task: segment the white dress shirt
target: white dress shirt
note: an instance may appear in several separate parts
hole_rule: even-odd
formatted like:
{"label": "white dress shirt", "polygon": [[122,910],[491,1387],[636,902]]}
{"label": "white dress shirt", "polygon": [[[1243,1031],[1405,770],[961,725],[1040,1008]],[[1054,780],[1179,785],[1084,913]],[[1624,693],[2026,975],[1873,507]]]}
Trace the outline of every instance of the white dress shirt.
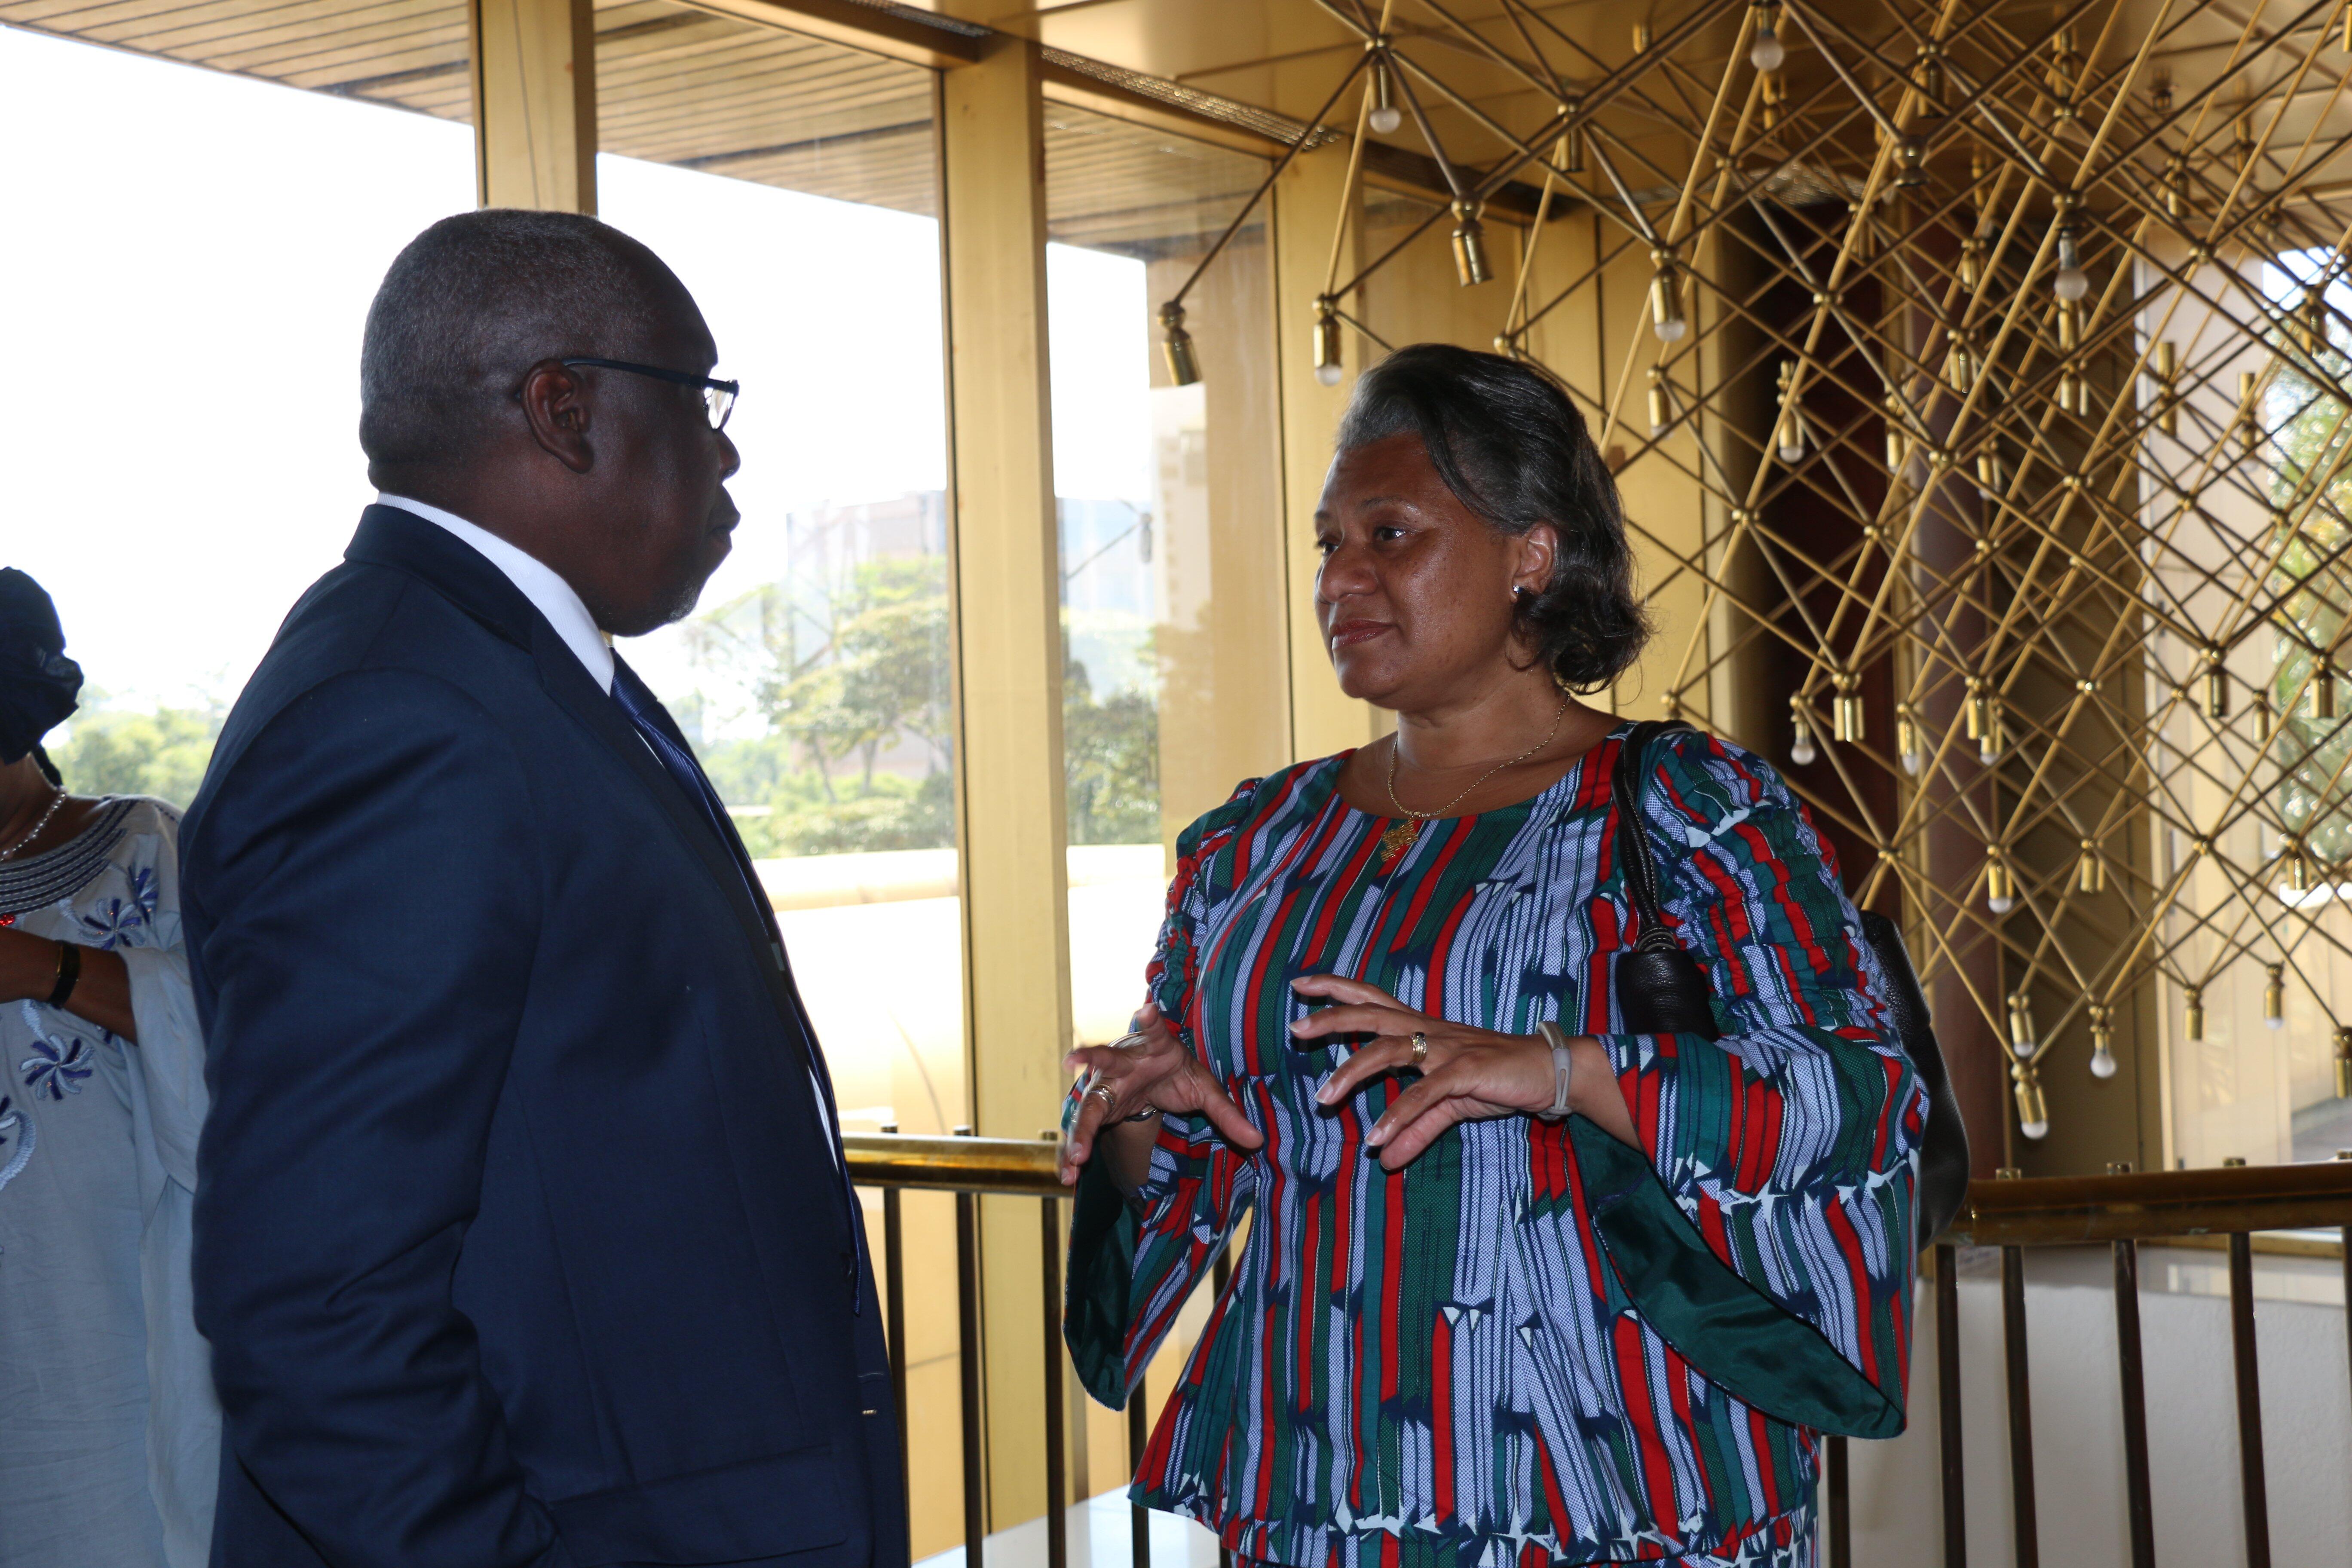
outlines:
{"label": "white dress shirt", "polygon": [[377,503],[402,510],[431,522],[461,539],[498,568],[539,610],[580,660],[601,689],[610,694],[614,678],[614,658],[608,641],[572,587],[551,568],[512,543],[449,511],[404,497],[380,491]]}

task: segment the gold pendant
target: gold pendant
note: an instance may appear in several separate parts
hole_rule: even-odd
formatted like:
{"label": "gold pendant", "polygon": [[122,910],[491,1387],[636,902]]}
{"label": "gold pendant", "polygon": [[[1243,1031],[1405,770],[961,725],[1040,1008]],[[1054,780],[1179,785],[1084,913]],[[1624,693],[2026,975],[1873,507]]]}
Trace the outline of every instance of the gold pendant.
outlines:
{"label": "gold pendant", "polygon": [[1396,823],[1384,832],[1380,841],[1381,862],[1379,868],[1382,875],[1391,870],[1409,850],[1416,839],[1421,827],[1420,821],[1406,818]]}

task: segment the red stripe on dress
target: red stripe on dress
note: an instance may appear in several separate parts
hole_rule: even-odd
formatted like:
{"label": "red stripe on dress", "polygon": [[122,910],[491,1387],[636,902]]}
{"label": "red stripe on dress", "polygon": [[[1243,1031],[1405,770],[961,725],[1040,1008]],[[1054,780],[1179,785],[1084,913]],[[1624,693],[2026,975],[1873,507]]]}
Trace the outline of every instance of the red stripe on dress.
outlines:
{"label": "red stripe on dress", "polygon": [[1303,1415],[1311,1412],[1313,1404],[1313,1335],[1318,1315],[1307,1292],[1316,1274],[1317,1249],[1322,1220],[1318,1197],[1310,1194],[1302,1204],[1300,1257],[1302,1266],[1294,1291],[1296,1360],[1294,1377],[1297,1407]]}
{"label": "red stripe on dress", "polygon": [[1455,1513],[1453,1464],[1451,1355],[1452,1324],[1441,1310],[1433,1326],[1431,1374],[1431,1408],[1434,1513],[1441,1521]]}
{"label": "red stripe on dress", "polygon": [[1628,1427],[1633,1437],[1651,1517],[1663,1523],[1676,1519],[1670,1459],[1662,1435],[1656,1409],[1656,1390],[1651,1385],[1643,1354],[1643,1332],[1632,1319],[1619,1316],[1609,1328],[1617,1361],[1621,1392]]}
{"label": "red stripe on dress", "polygon": [[1832,1194],[1823,1200],[1824,1217],[1848,1268],[1848,1284],[1853,1305],[1861,1371],[1875,1385],[1879,1384],[1875,1342],[1872,1328],[1872,1305],[1869,1273],[1865,1265],[1860,1237],[1843,1206]]}

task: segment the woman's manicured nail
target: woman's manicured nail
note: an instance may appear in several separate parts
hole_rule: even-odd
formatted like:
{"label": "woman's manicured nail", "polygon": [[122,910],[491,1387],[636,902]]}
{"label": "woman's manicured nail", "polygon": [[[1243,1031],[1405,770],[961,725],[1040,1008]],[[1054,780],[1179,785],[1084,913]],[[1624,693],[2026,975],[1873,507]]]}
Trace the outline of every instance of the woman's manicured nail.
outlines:
{"label": "woman's manicured nail", "polygon": [[1307,1033],[1309,1020],[1300,1019],[1292,1022],[1287,1026],[1289,1032],[1296,1036],[1302,1036]]}
{"label": "woman's manicured nail", "polygon": [[1338,1086],[1333,1083],[1327,1083],[1317,1089],[1315,1096],[1318,1102],[1328,1105],[1334,1102],[1338,1097]]}

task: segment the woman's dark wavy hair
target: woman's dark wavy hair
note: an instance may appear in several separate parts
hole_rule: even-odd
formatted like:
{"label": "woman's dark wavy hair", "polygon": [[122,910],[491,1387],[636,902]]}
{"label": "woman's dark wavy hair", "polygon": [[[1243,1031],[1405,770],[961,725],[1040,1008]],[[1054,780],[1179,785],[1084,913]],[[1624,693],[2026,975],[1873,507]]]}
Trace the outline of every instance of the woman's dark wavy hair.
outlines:
{"label": "woman's dark wavy hair", "polygon": [[1522,362],[1443,343],[1421,343],[1398,350],[1360,375],[1336,440],[1341,453],[1403,432],[1417,435],[1448,489],[1473,513],[1505,534],[1522,535],[1538,523],[1551,523],[1560,541],[1551,582],[1538,593],[1520,596],[1515,607],[1519,627],[1549,668],[1571,688],[1585,691],[1607,685],[1634,663],[1652,633],[1650,618],[1633,588],[1633,564],[1620,493],[1583,421],[1562,387],[1542,370]]}

